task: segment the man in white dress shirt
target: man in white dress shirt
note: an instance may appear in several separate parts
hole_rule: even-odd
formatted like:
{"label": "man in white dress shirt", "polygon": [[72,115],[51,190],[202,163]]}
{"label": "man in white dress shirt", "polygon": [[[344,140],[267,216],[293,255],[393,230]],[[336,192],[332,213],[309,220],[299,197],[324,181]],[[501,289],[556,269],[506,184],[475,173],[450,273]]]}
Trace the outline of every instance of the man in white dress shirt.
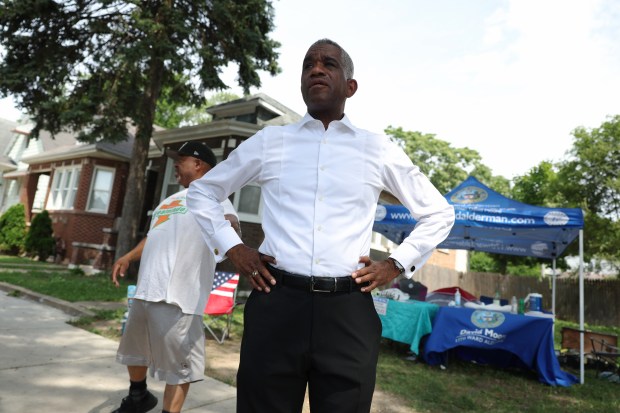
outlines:
{"label": "man in white dress shirt", "polygon": [[[254,289],[246,303],[240,365],[237,377],[237,412],[301,413],[305,391],[308,385],[311,411],[315,413],[369,412],[373,395],[381,329],[370,292],[401,274],[409,277],[424,264],[438,243],[446,238],[454,222],[454,210],[399,146],[383,134],[375,134],[355,127],[344,113],[346,99],[354,95],[358,86],[353,77],[353,64],[348,54],[335,42],[324,38],[313,44],[306,53],[302,66],[301,91],[308,112],[299,123],[280,127],[267,127],[244,142],[206,176],[192,183],[188,192],[188,205],[202,228],[205,241],[218,258],[225,253],[242,275],[248,277]],[[369,257],[371,234],[377,202],[383,189],[393,194],[408,208],[419,224],[386,261],[372,261]],[[245,246],[224,219],[219,202],[248,183],[260,184],[264,205],[262,223],[265,238],[258,250]]]}

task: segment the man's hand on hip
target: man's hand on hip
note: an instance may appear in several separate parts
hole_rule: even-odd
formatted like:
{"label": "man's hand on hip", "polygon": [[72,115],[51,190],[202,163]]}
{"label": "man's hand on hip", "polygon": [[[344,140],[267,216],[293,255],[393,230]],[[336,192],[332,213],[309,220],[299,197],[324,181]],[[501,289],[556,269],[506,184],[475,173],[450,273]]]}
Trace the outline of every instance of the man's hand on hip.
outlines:
{"label": "man's hand on hip", "polygon": [[261,254],[255,249],[248,247],[243,244],[238,244],[227,251],[226,256],[230,259],[237,270],[240,274],[248,278],[253,288],[261,291],[270,292],[270,285],[275,285],[276,281],[274,277],[270,274],[265,265],[268,263],[275,264],[277,260],[273,257]]}
{"label": "man's hand on hip", "polygon": [[399,275],[399,271],[395,269],[393,264],[389,260],[377,261],[373,261],[367,256],[361,256],[359,262],[365,264],[365,267],[352,273],[352,277],[357,284],[369,282],[371,284],[362,288],[361,291],[365,292],[369,292],[378,287],[386,284],[390,282]]}

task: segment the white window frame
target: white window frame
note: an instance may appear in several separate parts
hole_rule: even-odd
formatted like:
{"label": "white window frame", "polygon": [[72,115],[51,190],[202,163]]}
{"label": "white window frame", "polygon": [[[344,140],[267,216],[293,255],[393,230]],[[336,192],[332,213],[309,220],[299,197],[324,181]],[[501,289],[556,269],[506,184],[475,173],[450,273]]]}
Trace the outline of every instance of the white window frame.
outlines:
{"label": "white window frame", "polygon": [[32,208],[32,212],[40,212],[44,209],[45,201],[45,196],[48,189],[50,180],[50,176],[46,174],[39,174],[37,182],[37,187],[34,198]]}
{"label": "white window frame", "polygon": [[371,238],[371,248],[380,251],[388,252],[389,253],[397,247],[397,245],[382,234],[374,231],[373,230]]}
{"label": "white window frame", "polygon": [[[176,180],[175,175],[174,160],[170,158],[167,158],[166,163],[163,182],[162,185],[163,185],[159,201],[160,203],[170,196],[184,189]],[[210,148],[216,157],[218,163],[222,161],[223,159],[224,150],[223,146],[225,141],[223,141],[221,148]],[[173,191],[168,191],[168,187],[174,187],[176,184],[177,189]]]}
{"label": "white window frame", "polygon": [[[257,223],[261,224],[262,220],[263,205],[262,194],[262,189],[260,186],[253,184],[248,184],[235,193],[234,196],[233,204],[238,215],[240,221],[246,222]],[[258,188],[260,192],[258,210],[256,214],[245,212],[240,211],[239,207],[239,203],[241,198],[241,194],[247,187],[254,187]]]}
{"label": "white window frame", "polygon": [[[70,167],[60,167],[55,169],[52,180],[52,184],[50,188],[50,193],[46,205],[46,210],[71,210],[74,208],[74,204],[79,183],[79,179],[81,174],[81,167],[77,166],[72,166]],[[71,173],[69,179],[67,179],[67,172]]]}
{"label": "white window frame", "polygon": [[[93,169],[93,173],[91,178],[91,182],[89,188],[89,192],[88,199],[86,205],[86,211],[91,212],[106,213],[107,214],[109,210],[111,197],[114,185],[115,175],[116,170],[114,168],[102,166],[95,166]],[[105,209],[93,208],[90,206],[94,196],[95,186],[97,175],[99,171],[110,172],[112,176],[111,179],[109,188],[107,190],[107,194],[106,205]],[[106,191],[101,189],[100,189],[100,191]]]}
{"label": "white window frame", "polygon": [[[165,172],[163,182],[163,187],[161,193],[160,199],[160,203],[168,197],[178,192],[184,188],[177,182],[175,177],[174,160],[170,158],[167,158]],[[169,192],[169,188],[174,188],[176,184],[177,189]]]}

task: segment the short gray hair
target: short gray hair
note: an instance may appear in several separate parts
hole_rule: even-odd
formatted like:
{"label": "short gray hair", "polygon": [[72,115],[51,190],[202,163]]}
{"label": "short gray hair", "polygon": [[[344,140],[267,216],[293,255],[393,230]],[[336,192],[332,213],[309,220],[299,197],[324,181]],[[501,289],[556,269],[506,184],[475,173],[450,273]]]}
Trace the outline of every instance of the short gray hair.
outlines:
{"label": "short gray hair", "polygon": [[337,47],[341,52],[341,58],[346,79],[353,79],[354,73],[354,65],[352,60],[348,53],[336,42],[326,38],[317,41],[311,45],[311,48],[315,46],[322,45],[331,45]]}

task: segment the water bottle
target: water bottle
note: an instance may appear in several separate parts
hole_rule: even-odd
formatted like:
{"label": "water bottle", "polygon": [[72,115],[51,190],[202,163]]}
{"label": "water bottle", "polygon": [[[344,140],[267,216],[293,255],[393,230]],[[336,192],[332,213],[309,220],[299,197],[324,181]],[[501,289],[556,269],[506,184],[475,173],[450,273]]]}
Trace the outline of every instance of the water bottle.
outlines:
{"label": "water bottle", "polygon": [[496,292],[493,300],[493,304],[497,306],[500,306],[501,302],[501,297],[498,289]]}
{"label": "water bottle", "polygon": [[511,313],[513,314],[517,314],[518,312],[518,302],[516,296],[513,296],[511,300]]}
{"label": "water bottle", "polygon": [[136,293],[136,285],[129,285],[127,289],[127,305],[128,309],[132,307],[131,306],[133,302],[134,297]]}
{"label": "water bottle", "polygon": [[461,305],[461,294],[458,288],[457,288],[454,296],[455,300],[455,306],[460,307]]}

